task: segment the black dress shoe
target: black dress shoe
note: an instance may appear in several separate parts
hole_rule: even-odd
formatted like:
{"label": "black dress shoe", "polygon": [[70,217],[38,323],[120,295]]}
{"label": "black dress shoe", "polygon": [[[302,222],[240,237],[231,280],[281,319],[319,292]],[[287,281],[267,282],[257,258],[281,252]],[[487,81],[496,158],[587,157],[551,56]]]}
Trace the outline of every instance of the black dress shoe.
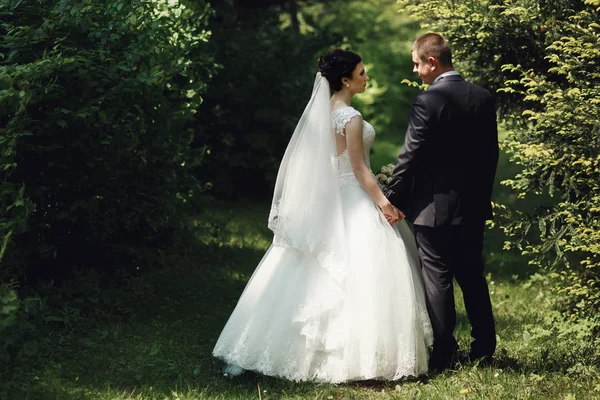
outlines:
{"label": "black dress shoe", "polygon": [[469,354],[469,357],[472,363],[477,363],[478,366],[483,367],[487,367],[491,365],[493,360],[492,355],[477,355]]}
{"label": "black dress shoe", "polygon": [[473,355],[472,353],[462,352],[458,352],[455,357],[456,362],[462,365],[477,364],[477,366],[486,367],[492,364],[492,355]]}
{"label": "black dress shoe", "polygon": [[429,371],[432,373],[440,373],[447,369],[452,369],[455,365],[455,356],[447,357],[437,357],[436,358],[434,354],[430,359],[429,364]]}
{"label": "black dress shoe", "polygon": [[457,365],[464,366],[474,364],[481,367],[486,367],[492,365],[492,356],[490,355],[479,356],[475,356],[471,353],[461,351],[456,353],[453,360],[453,366],[456,367]]}
{"label": "black dress shoe", "polygon": [[454,368],[456,361],[456,356],[458,352],[458,346],[454,340],[454,343],[450,345],[443,347],[441,346],[436,349],[434,345],[434,349],[431,354],[429,362],[429,370],[438,372],[438,373],[448,369]]}

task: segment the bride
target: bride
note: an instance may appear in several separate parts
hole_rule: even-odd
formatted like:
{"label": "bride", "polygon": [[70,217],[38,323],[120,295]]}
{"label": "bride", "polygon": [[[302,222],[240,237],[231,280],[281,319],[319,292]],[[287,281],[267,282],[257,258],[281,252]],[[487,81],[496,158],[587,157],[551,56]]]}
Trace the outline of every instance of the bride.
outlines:
{"label": "bride", "polygon": [[226,373],[236,375],[248,370],[296,381],[341,382],[364,380],[395,380],[427,372],[428,348],[432,343],[432,332],[425,305],[425,296],[414,238],[401,213],[385,198],[370,169],[369,153],[375,137],[374,129],[351,104],[354,94],[364,92],[369,79],[360,57],[353,52],[335,49],[320,59],[312,96],[293,134],[279,169],[268,226],[274,233],[273,243],[254,272],[216,343],[213,354],[227,363]]}

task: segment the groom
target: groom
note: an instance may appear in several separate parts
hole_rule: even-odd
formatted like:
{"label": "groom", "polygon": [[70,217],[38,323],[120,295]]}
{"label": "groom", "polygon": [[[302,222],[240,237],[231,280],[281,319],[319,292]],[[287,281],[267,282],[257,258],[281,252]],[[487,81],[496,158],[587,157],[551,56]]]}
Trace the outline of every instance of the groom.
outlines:
{"label": "groom", "polygon": [[434,345],[430,360],[430,369],[442,370],[451,366],[457,353],[458,346],[453,334],[456,323],[456,315],[453,291],[453,277],[462,289],[466,309],[472,328],[471,335],[474,339],[468,356],[470,360],[480,359],[490,361],[496,346],[496,334],[489,293],[484,274],[482,252],[485,221],[492,218],[491,196],[498,158],[497,124],[493,98],[488,91],[464,80],[453,68],[449,44],[440,34],[428,33],[417,39],[412,48],[414,70],[430,88],[417,96],[412,108],[404,144],[399,155],[386,196],[414,225],[415,235],[421,263],[427,298],[427,305],[434,332]]}

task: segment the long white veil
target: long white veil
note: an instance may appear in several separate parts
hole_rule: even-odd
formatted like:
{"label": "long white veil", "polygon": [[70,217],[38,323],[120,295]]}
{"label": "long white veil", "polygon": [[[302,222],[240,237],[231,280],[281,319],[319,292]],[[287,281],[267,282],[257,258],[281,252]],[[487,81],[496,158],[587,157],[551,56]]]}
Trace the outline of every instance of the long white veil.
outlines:
{"label": "long white veil", "polygon": [[274,245],[286,247],[313,254],[322,265],[338,280],[343,279],[344,273],[341,268],[345,254],[344,249],[344,222],[340,189],[337,172],[337,155],[329,101],[330,97],[330,88],[327,79],[318,72],[316,76],[311,97],[294,131],[285,153],[278,172],[268,226],[274,233]]}

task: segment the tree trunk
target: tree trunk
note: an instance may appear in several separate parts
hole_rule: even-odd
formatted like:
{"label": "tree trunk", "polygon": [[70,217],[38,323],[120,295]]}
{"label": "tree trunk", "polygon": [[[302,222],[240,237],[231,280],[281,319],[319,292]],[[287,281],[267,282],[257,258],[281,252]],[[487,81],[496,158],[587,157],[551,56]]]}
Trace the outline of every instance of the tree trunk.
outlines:
{"label": "tree trunk", "polygon": [[296,0],[289,0],[289,10],[291,18],[292,29],[295,34],[297,35],[299,34],[299,30],[298,9],[298,5]]}

